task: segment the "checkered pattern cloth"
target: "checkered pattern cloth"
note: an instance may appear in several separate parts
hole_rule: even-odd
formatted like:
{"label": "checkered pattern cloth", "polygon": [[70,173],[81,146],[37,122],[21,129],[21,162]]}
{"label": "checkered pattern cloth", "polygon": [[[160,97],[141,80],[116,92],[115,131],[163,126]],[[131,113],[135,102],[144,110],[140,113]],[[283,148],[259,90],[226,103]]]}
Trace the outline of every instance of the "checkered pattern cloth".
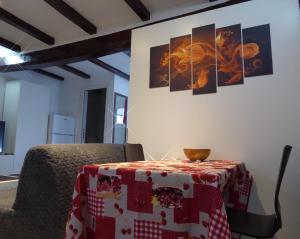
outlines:
{"label": "checkered pattern cloth", "polygon": [[96,196],[96,192],[95,190],[87,189],[87,195],[88,213],[93,216],[102,216],[104,212],[104,202],[103,198],[100,198]]}
{"label": "checkered pattern cloth", "polygon": [[134,223],[134,238],[139,239],[162,239],[162,231],[160,225],[160,223],[149,221],[139,220],[135,220]]}
{"label": "checkered pattern cloth", "polygon": [[243,184],[239,187],[239,191],[238,189],[240,195],[249,196],[250,194],[251,189],[252,185],[252,180],[251,176],[247,175],[247,176],[243,182]]}
{"label": "checkered pattern cloth", "polygon": [[213,239],[221,239],[219,238],[226,239],[231,239],[231,234],[227,220],[227,217],[225,213],[221,213],[223,212],[219,209],[215,209],[211,217],[209,229],[208,238]]}
{"label": "checkered pattern cloth", "polygon": [[[112,163],[97,165],[86,165],[78,178],[73,199],[73,211],[67,224],[65,231],[69,232],[69,226],[73,227],[73,232],[78,232],[78,238],[87,239],[101,238],[106,239],[121,239],[125,238],[144,239],[178,239],[183,238],[204,239],[233,239],[229,226],[225,210],[225,205],[246,211],[251,189],[252,176],[247,172],[244,164],[240,162],[222,160],[202,162],[193,162],[182,160],[152,160],[140,162]],[[95,177],[103,176],[111,178],[116,176],[121,182],[117,185],[120,189],[120,195],[102,199],[101,194],[102,186],[111,188],[115,186],[114,180],[107,180],[106,185],[99,181],[95,182]],[[181,203],[175,208],[173,203],[169,203],[168,199],[175,199]],[[67,233],[65,239],[73,239],[73,233]],[[228,187],[221,187],[228,184]],[[84,186],[85,190],[81,190]]]}

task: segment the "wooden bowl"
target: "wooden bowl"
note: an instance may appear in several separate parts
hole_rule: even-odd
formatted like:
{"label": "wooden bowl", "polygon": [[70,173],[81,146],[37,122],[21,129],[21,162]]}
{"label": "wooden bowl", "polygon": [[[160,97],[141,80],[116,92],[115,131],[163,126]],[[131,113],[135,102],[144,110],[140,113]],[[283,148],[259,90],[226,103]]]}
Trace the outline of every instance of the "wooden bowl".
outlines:
{"label": "wooden bowl", "polygon": [[186,156],[189,160],[194,161],[198,160],[203,161],[210,155],[211,150],[209,149],[184,149],[184,152]]}

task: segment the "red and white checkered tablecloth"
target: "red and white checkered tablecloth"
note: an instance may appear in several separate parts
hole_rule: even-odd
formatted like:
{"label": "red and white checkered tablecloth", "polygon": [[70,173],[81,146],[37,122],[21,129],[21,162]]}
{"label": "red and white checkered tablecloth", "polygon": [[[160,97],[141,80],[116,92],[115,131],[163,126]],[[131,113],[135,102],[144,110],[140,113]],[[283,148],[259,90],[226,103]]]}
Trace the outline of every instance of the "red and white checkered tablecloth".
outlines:
{"label": "red and white checkered tablecloth", "polygon": [[234,161],[220,161],[192,162],[188,160],[160,160],[158,161],[142,161],[83,166],[78,175],[74,191],[72,208],[66,228],[65,239],[229,239],[234,237],[230,232],[225,209],[225,205],[246,211],[252,184],[252,178],[243,163]]}

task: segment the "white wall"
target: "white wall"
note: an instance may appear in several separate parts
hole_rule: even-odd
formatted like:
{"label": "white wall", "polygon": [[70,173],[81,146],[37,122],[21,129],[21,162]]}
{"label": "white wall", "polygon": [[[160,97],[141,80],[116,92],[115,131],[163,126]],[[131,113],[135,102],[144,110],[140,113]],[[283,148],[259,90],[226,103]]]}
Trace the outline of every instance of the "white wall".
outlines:
{"label": "white wall", "polygon": [[123,78],[116,75],[115,74],[114,81],[114,92],[121,94],[128,97],[129,93],[129,81]]}
{"label": "white wall", "polygon": [[49,114],[56,113],[59,111],[60,97],[60,93],[61,81],[55,80],[41,75],[31,71],[27,71],[25,72],[21,72],[9,73],[12,75],[9,75],[15,79],[18,79],[36,84],[48,88],[50,93],[49,110]]}
{"label": "white wall", "polygon": [[[50,91],[49,114],[56,113],[59,111],[60,98],[60,90],[61,82],[41,75],[37,73],[30,71],[20,71],[18,72],[14,72],[2,74],[2,77],[7,80],[18,80],[30,82],[39,85],[47,87]],[[0,72],[0,76],[1,78],[1,74]],[[1,82],[0,85],[1,87]]]}
{"label": "white wall", "polygon": [[[26,83],[30,83],[34,84],[34,88],[39,86],[47,88],[49,92],[50,99],[44,109],[36,113],[40,113],[47,108],[47,112],[45,114],[46,118],[50,114],[58,112],[59,108],[60,87],[61,83],[56,80],[50,79],[30,71],[20,71],[22,72],[17,72],[2,74],[0,74],[1,79],[0,80],[0,115],[2,120],[2,112],[1,108],[4,109],[4,99],[5,93],[8,97],[6,102],[8,112],[12,112],[15,108],[17,112],[17,107],[11,107],[13,103],[16,105],[19,99],[17,95],[21,93],[12,94],[9,92],[5,92],[6,84],[10,85],[17,84]],[[39,143],[46,143],[43,141],[35,141],[36,138],[41,136],[42,131],[34,128],[35,122],[31,120],[29,126],[23,126],[25,131],[31,129],[30,136],[24,134],[20,134],[22,141],[18,140],[19,144],[15,146],[15,139],[9,139],[5,142],[13,142],[12,150],[8,150],[14,152],[15,152],[19,155],[8,156],[4,155],[0,157],[0,174],[4,174],[17,173],[22,165],[24,157],[24,151],[26,147],[30,144],[30,146],[33,146],[34,142]],[[14,138],[16,134],[15,130],[11,133],[6,133],[10,130],[7,125],[5,137]],[[14,120],[4,119],[8,117],[6,115],[3,120],[9,121],[14,123],[9,125],[14,125],[16,126],[19,115]],[[41,103],[43,98],[39,99],[41,97],[36,94],[33,95],[37,98],[31,103]],[[29,96],[31,95],[30,86],[28,89]],[[32,116],[36,114],[35,112],[31,112]],[[15,111],[14,115],[18,114]],[[29,100],[28,96],[25,98]],[[40,123],[43,121],[39,121]]]}
{"label": "white wall", "polygon": [[22,167],[25,156],[28,150],[32,147],[41,144],[45,144],[47,141],[47,136],[48,120],[50,101],[50,92],[49,88],[33,83],[26,81],[22,81],[21,86],[19,108],[17,118],[16,135],[15,150],[14,169],[14,173],[19,173]]}
{"label": "white wall", "polygon": [[[300,180],[300,149],[300,112],[299,95],[300,83],[299,78],[300,32],[299,6],[297,0],[253,0],[253,1],[224,8],[134,30],[132,36],[132,55],[129,106],[131,110],[128,116],[129,128],[129,142],[137,142],[142,143],[147,155],[159,159],[166,155],[172,157],[183,158],[183,147],[212,148],[210,159],[230,159],[243,161],[254,176],[257,188],[250,201],[250,210],[258,212],[265,211],[273,214],[273,197],[282,148],[286,144],[293,144],[296,148],[287,169],[281,193],[281,197],[284,227],[280,232],[278,238],[287,239],[295,239],[299,237],[300,218],[298,217],[300,196],[297,184]],[[170,38],[191,33],[192,28],[214,23],[219,27],[241,23],[243,28],[270,23],[271,31],[274,75],[246,78],[244,85],[218,88],[218,93],[213,94],[193,96],[191,91],[170,92],[168,88],[149,89],[149,58],[150,47],[163,44],[169,43]]]}
{"label": "white wall", "polygon": [[[60,104],[59,113],[65,115],[75,117],[76,121],[76,128],[75,143],[81,143],[82,131],[83,123],[84,95],[84,91],[94,89],[107,88],[106,108],[105,127],[104,143],[110,143],[112,139],[112,135],[113,115],[112,116],[113,107],[114,75],[108,71],[102,70],[99,67],[92,64],[87,64],[85,70],[91,75],[91,79],[86,80],[71,78],[66,78],[62,83],[61,87],[60,100]],[[78,67],[82,63],[78,63]]]}

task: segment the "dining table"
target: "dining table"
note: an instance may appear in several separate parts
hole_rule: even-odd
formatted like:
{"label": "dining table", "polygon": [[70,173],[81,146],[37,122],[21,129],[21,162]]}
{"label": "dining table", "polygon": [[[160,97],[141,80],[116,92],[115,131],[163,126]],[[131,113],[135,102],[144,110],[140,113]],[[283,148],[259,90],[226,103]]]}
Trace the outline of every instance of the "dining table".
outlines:
{"label": "dining table", "polygon": [[242,210],[247,210],[252,184],[252,177],[243,162],[228,160],[211,160],[202,162],[197,161],[170,159],[98,164],[82,166],[77,177],[73,194],[72,204],[66,227],[65,238],[70,239],[226,239],[238,237],[231,233],[226,213],[226,206]]}

